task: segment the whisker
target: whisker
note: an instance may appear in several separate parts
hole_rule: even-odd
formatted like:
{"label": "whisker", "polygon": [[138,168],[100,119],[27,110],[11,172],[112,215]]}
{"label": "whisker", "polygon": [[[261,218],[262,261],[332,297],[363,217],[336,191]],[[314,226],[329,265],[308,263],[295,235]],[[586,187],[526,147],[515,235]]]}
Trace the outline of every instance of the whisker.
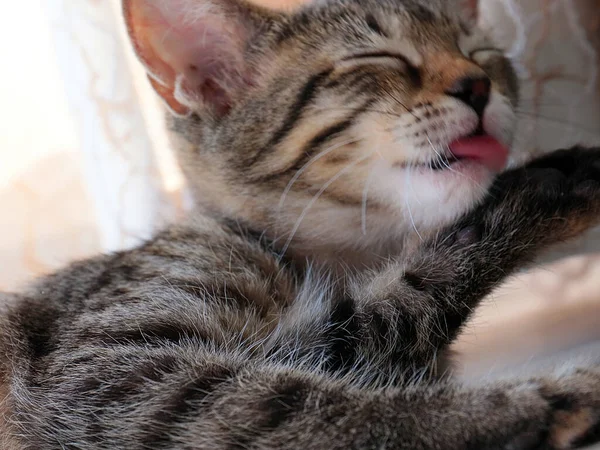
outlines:
{"label": "whisker", "polygon": [[404,108],[406,112],[407,112],[416,118],[417,117],[412,108],[408,108],[398,97],[396,93],[388,91],[387,93],[390,97],[394,99],[394,101]]}
{"label": "whisker", "polygon": [[[424,240],[422,236],[419,232],[416,226],[416,225],[410,204],[409,195],[405,196],[405,201],[408,211],[412,226],[422,243]],[[412,189],[412,184],[410,181],[411,170],[411,166],[408,166],[407,169],[405,180],[406,184],[410,185],[411,191]]]}
{"label": "whisker", "polygon": [[[438,150],[431,140],[427,132],[426,133],[426,137],[432,149],[440,159],[442,163],[448,170],[457,175],[467,179],[480,189],[483,193],[487,191],[481,184],[467,175],[458,171],[454,170],[451,166]],[[445,145],[445,154],[451,153],[451,148],[447,145]]]}
{"label": "whisker", "polygon": [[[471,182],[483,193],[484,193],[488,192],[489,188],[485,187],[480,183],[469,176],[463,173],[457,171],[453,169],[449,169],[453,172],[467,179]],[[447,151],[451,151],[448,145],[444,146],[446,147]]]}
{"label": "whisker", "polygon": [[[455,170],[450,167],[449,170],[456,174],[465,178],[472,182],[472,183],[478,187],[483,191],[487,191],[487,188],[484,187],[478,182],[469,176],[463,173],[459,172]],[[451,152],[449,145],[445,145],[445,148],[447,152]]]}
{"label": "whisker", "polygon": [[[413,194],[414,194],[416,199],[417,199],[418,204],[421,205],[421,202],[415,192],[413,187],[412,183],[413,182],[409,183],[409,187],[412,193]],[[412,175],[410,170],[414,168],[415,167],[411,164],[410,163],[408,167],[408,171],[409,179],[411,179],[410,176],[411,175]]]}
{"label": "whisker", "polygon": [[560,95],[553,95],[556,101],[551,101],[547,98],[539,98],[539,94],[535,92],[529,92],[525,93],[520,93],[518,107],[522,107],[527,105],[531,105],[533,107],[557,107],[564,108],[569,106],[567,101],[561,98]]}
{"label": "whisker", "polygon": [[320,152],[312,158],[303,166],[297,171],[288,184],[284,190],[280,199],[278,207],[278,211],[280,212],[285,202],[285,200],[291,189],[295,183],[300,177],[309,167],[320,159],[334,151],[346,145],[349,145],[358,142],[363,139],[357,138],[335,144]]}
{"label": "whisker", "polygon": [[362,201],[361,208],[361,226],[363,235],[366,236],[367,234],[367,207],[369,187],[373,177],[375,171],[375,167],[372,167],[365,183],[365,187],[363,191]]}
{"label": "whisker", "polygon": [[[345,107],[323,107],[315,109],[318,112],[328,111],[339,112],[355,112],[359,110],[359,108]],[[403,116],[402,114],[398,113],[370,108],[363,109],[364,112],[370,112],[388,115],[399,118]]]}
{"label": "whisker", "polygon": [[524,117],[531,118],[535,120],[541,120],[561,125],[570,129],[571,130],[575,130],[587,134],[591,136],[600,136],[600,130],[593,130],[583,126],[560,118],[543,115],[537,113],[520,110],[516,110],[516,114]]}
{"label": "whisker", "polygon": [[312,198],[303,210],[295,224],[288,239],[287,240],[281,252],[280,258],[284,256],[287,251],[301,224],[310,209],[327,189],[336,181],[355,166],[373,155],[370,153],[349,164],[338,172],[338,173],[328,180],[316,194]]}
{"label": "whisker", "polygon": [[[439,159],[441,163],[447,167],[447,169],[452,170],[446,159],[439,153],[434,145],[431,140],[428,133],[426,132],[425,132],[427,140],[430,146],[434,152],[435,152]],[[433,166],[432,162],[431,165]]]}

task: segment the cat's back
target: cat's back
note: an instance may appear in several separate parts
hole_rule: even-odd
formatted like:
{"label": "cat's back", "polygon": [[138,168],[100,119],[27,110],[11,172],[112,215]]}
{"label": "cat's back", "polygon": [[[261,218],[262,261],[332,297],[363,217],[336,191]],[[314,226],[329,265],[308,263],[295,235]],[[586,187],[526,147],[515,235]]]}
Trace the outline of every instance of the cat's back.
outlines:
{"label": "cat's back", "polygon": [[[65,339],[86,344],[118,338],[110,330],[129,330],[133,333],[146,334],[149,339],[159,332],[151,329],[144,330],[142,326],[147,319],[164,324],[170,322],[196,322],[210,310],[211,314],[220,307],[225,312],[233,314],[251,307],[258,316],[268,313],[270,302],[263,299],[275,295],[290,296],[295,288],[294,280],[278,261],[275,255],[263,246],[259,236],[251,236],[235,224],[224,224],[215,220],[196,217],[181,225],[170,227],[134,250],[106,255],[75,263],[63,270],[44,278],[18,295],[2,294],[9,305],[4,312],[7,329],[31,330],[34,341],[29,343],[32,351],[41,356],[57,348],[59,343],[54,339]],[[185,317],[177,317],[178,311],[185,311]],[[97,324],[88,328],[87,322]]]}
{"label": "cat's back", "polygon": [[[47,428],[43,431],[52,435],[52,425],[69,404],[69,400],[83,395],[96,398],[98,411],[110,416],[112,400],[132,394],[131,406],[134,410],[136,391],[147,382],[157,381],[175,372],[181,372],[203,358],[208,363],[215,358],[214,348],[222,349],[216,357],[231,358],[241,340],[261,340],[272,331],[274,319],[292,296],[296,286],[293,278],[261,243],[259,236],[253,237],[231,225],[205,219],[195,219],[185,224],[171,227],[135,250],[102,256],[73,265],[40,281],[20,294],[0,294],[0,300],[4,304],[0,337],[0,428],[6,427],[16,410],[20,416],[14,421],[22,425],[35,422]],[[91,411],[72,411],[68,414],[83,420],[90,420]],[[0,442],[1,448],[11,449],[8,443]],[[36,386],[46,386],[43,391]]]}

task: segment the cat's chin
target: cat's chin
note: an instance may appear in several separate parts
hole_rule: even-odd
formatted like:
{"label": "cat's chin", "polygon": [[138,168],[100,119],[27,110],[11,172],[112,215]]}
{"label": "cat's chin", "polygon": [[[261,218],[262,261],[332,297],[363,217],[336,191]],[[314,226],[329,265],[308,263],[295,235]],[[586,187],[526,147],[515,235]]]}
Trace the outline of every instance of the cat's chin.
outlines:
{"label": "cat's chin", "polygon": [[431,163],[410,167],[399,167],[399,172],[395,178],[404,180],[404,187],[401,192],[397,182],[393,182],[396,186],[396,196],[400,195],[404,215],[408,214],[411,224],[428,229],[432,229],[445,225],[471,209],[486,193],[495,177],[506,168],[510,152],[509,147],[493,136],[481,129],[454,140],[448,144],[448,153],[444,155],[437,153]]}
{"label": "cat's chin", "polygon": [[412,226],[426,230],[434,229],[449,223],[468,211],[484,197],[498,172],[477,159],[465,158],[452,162],[443,168],[432,168],[428,166],[422,166],[410,168],[397,168],[383,172],[378,177],[378,183],[379,187],[391,201],[394,209],[399,209],[401,213]]}

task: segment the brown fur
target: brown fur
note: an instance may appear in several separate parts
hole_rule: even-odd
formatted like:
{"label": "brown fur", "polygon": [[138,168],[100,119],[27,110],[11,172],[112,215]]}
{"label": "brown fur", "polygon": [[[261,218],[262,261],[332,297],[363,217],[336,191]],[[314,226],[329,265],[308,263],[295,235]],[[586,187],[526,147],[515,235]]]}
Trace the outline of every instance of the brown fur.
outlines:
{"label": "brown fur", "polygon": [[[500,175],[477,160],[452,161],[448,143],[481,130],[510,145],[517,91],[511,64],[471,24],[472,16],[443,0],[345,0],[322,2],[291,12],[274,12],[233,0],[125,0],[124,12],[131,38],[156,90],[171,110],[168,121],[183,169],[195,190],[199,210],[183,224],[170,227],[136,249],[78,262],[12,296],[0,328],[1,418],[6,444],[21,449],[417,449],[567,449],[599,440],[600,371],[595,360],[580,368],[567,364],[552,374],[464,386],[453,380],[447,350],[474,308],[499,282],[553,244],[573,237],[600,222],[600,153],[597,148],[561,151]],[[471,97],[458,98],[456,88],[467,74],[491,82],[491,95],[480,118]]]}

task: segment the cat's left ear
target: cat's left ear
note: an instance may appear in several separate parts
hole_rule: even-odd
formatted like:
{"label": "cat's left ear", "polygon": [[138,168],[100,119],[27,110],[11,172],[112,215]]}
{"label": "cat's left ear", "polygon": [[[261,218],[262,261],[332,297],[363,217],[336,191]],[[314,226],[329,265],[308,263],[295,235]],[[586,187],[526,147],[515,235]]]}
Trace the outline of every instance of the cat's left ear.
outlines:
{"label": "cat's left ear", "polygon": [[471,25],[475,25],[479,18],[479,0],[455,0],[458,4],[459,9],[463,18],[467,23]]}
{"label": "cat's left ear", "polygon": [[218,116],[225,115],[240,93],[253,82],[253,73],[245,57],[248,44],[267,24],[275,19],[275,14],[241,0],[123,0],[123,9],[130,38],[139,58],[146,67],[151,84],[173,112],[178,115],[188,115],[193,112],[207,113]]}

